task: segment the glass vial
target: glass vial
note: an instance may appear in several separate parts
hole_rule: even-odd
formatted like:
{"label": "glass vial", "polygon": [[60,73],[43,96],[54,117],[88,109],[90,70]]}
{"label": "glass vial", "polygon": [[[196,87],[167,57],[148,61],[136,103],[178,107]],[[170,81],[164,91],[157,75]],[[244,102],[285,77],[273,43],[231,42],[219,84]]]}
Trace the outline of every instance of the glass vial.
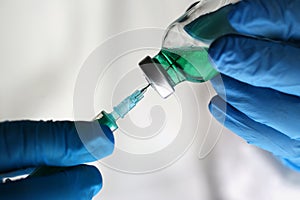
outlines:
{"label": "glass vial", "polygon": [[[209,80],[218,74],[210,62],[207,50],[208,50],[210,44],[217,38],[223,35],[236,32],[227,21],[227,16],[231,8],[230,4],[220,9],[216,10],[214,1],[203,0],[194,4],[179,18],[170,25],[164,35],[161,49],[158,54],[151,58],[152,57],[146,56],[139,64],[147,80],[155,90],[159,93],[162,98],[166,98],[174,92],[174,86],[183,81],[197,82],[200,83]],[[188,30],[193,30],[192,32]]]}

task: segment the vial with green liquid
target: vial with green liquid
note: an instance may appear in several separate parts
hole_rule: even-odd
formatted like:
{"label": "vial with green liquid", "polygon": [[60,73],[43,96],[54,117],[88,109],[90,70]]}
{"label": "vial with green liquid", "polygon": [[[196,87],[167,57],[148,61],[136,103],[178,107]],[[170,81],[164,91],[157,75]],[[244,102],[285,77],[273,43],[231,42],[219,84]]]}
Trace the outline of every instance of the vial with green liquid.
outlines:
{"label": "vial with green liquid", "polygon": [[[201,1],[192,5],[185,13],[185,14],[175,21],[168,27],[164,37],[163,38],[162,47],[158,54],[151,58],[150,56],[145,57],[139,64],[146,78],[153,88],[159,93],[161,97],[166,98],[174,92],[174,88],[179,82],[187,81],[199,83],[207,81],[215,77],[218,73],[214,68],[209,60],[208,49],[210,44],[217,38],[223,35],[236,32],[229,23],[227,17],[232,5],[230,4],[220,9],[216,10],[214,1]],[[193,29],[193,32],[188,31]]]}

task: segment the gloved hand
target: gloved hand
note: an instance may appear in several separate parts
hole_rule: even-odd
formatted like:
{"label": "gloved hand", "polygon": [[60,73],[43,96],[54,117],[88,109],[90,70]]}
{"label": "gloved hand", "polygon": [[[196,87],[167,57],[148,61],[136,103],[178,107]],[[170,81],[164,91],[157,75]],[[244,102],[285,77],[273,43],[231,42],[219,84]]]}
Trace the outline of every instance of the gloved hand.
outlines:
{"label": "gloved hand", "polygon": [[[90,199],[99,192],[102,186],[102,178],[100,173],[96,167],[82,164],[100,159],[111,154],[114,147],[114,139],[112,133],[108,127],[99,125],[98,121],[90,122],[75,122],[66,121],[54,122],[50,121],[46,122],[40,121],[16,121],[12,122],[4,122],[0,123],[0,174],[7,173],[28,168],[42,166],[68,166],[60,171],[50,174],[42,176],[34,176],[19,180],[4,183],[0,183],[0,199],[28,199],[32,200],[37,199],[65,199]],[[85,133],[84,139],[85,145],[78,134],[78,128]],[[94,148],[95,151],[91,154],[89,150]]]}
{"label": "gloved hand", "polygon": [[[209,108],[214,117],[220,121],[224,120],[224,125],[243,138],[249,143],[271,152],[288,166],[296,170],[300,170],[300,82],[300,11],[300,1],[296,0],[274,0],[270,1],[260,0],[243,0],[232,7],[228,17],[231,25],[240,35],[227,35],[220,38],[213,42],[209,49],[209,54],[218,71],[221,73],[223,83],[216,78],[211,81],[218,94],[211,101]],[[226,101],[226,109],[222,108]]]}

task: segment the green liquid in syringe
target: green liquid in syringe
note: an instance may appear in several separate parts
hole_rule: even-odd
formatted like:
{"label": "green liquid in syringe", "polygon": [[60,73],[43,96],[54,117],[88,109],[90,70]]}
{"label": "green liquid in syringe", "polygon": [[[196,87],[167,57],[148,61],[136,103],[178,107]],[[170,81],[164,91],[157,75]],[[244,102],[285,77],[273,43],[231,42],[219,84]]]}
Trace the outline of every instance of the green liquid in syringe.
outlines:
{"label": "green liquid in syringe", "polygon": [[208,53],[206,48],[198,47],[188,47],[190,48],[166,49],[162,49],[153,59],[155,62],[160,63],[165,70],[171,78],[175,85],[185,80],[193,82],[204,82],[211,79],[219,73],[213,68],[211,63],[209,59]]}

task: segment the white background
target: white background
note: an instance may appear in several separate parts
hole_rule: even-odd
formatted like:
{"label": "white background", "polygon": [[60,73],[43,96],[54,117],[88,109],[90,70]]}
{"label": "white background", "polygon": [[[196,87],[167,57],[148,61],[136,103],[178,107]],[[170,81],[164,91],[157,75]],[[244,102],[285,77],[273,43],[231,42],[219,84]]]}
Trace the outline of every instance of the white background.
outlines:
{"label": "white background", "polygon": [[[42,1],[34,0],[21,1],[13,0],[0,0],[0,120],[28,119],[43,120],[52,119],[56,120],[73,119],[73,96],[76,79],[83,63],[90,53],[110,37],[121,32],[141,28],[153,27],[164,28],[184,11],[193,1],[189,0],[183,1],[159,0],[124,0],[120,1],[114,0],[79,0],[75,1],[59,0],[46,0]],[[270,155],[247,144],[225,129],[217,145],[209,155],[203,159],[199,159],[199,150],[201,142],[197,139],[187,153],[179,160],[168,168],[153,173],[136,175],[118,172],[102,165],[98,165],[104,177],[104,186],[101,192],[97,195],[96,199],[114,200],[116,199],[129,200],[166,200],[185,199],[189,200],[210,199],[216,200],[261,199],[283,199],[296,200],[300,199],[299,175],[280,166]],[[204,118],[210,118],[207,106],[210,96],[205,94],[207,84],[191,86],[198,90],[202,100],[198,103],[202,109]],[[214,126],[211,131],[221,128],[213,121]],[[205,124],[201,124],[203,130],[207,128]]]}

